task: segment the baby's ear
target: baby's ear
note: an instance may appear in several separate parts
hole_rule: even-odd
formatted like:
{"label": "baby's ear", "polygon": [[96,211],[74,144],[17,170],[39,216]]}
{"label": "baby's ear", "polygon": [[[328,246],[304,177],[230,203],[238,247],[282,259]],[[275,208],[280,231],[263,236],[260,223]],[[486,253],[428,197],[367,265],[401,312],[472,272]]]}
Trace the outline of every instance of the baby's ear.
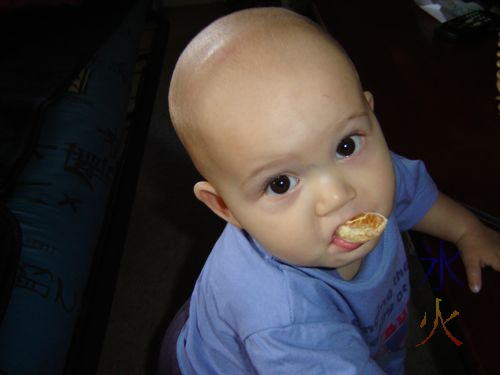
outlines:
{"label": "baby's ear", "polygon": [[226,221],[234,225],[239,228],[242,227],[233,215],[223,199],[216,190],[209,182],[205,181],[200,181],[195,184],[194,188],[194,192],[195,196],[213,211],[217,215]]}
{"label": "baby's ear", "polygon": [[374,98],[371,92],[367,91],[364,91],[364,95],[372,111],[374,110]]}

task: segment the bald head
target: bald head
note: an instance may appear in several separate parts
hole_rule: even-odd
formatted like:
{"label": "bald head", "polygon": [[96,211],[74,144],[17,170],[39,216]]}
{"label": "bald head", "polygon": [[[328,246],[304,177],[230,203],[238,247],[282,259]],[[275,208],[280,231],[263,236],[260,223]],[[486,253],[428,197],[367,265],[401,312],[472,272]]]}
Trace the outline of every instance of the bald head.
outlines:
{"label": "bald head", "polygon": [[358,81],[354,67],[340,46],[317,25],[308,19],[283,8],[269,8],[246,9],[218,19],[203,30],[189,43],[179,58],[172,77],[169,94],[169,108],[172,122],[177,133],[200,173],[208,180],[215,162],[211,157],[212,150],[218,146],[216,141],[233,129],[223,128],[211,120],[215,112],[227,111],[226,116],[234,116],[236,124],[238,115],[229,110],[221,98],[236,95],[244,102],[247,96],[254,96],[263,90],[271,89],[273,82],[294,79],[304,66],[317,67],[325,66],[335,60],[342,74],[352,75]]}

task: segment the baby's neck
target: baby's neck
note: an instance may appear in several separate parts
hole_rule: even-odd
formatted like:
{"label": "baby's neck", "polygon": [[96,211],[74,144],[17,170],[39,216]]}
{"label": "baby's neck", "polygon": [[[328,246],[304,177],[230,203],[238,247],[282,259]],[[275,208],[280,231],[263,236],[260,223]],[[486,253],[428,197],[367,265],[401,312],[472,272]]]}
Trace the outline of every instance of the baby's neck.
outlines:
{"label": "baby's neck", "polygon": [[360,260],[356,260],[356,261],[347,265],[336,269],[337,272],[342,279],[346,280],[350,280],[354,278],[358,272],[360,268],[361,264],[361,258]]}

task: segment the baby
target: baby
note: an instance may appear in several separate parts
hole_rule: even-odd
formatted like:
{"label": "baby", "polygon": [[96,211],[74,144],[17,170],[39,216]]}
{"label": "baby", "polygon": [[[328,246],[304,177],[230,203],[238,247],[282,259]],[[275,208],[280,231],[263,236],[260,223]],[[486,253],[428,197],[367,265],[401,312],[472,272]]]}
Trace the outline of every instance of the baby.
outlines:
{"label": "baby", "polygon": [[[182,374],[402,374],[404,369],[409,294],[408,267],[400,231],[415,229],[452,241],[461,249],[471,290],[478,292],[481,286],[481,267],[489,265],[500,271],[500,235],[484,226],[469,212],[439,192],[421,162],[408,160],[389,151],[374,113],[374,97],[363,89],[353,64],[336,41],[310,20],[282,8],[254,8],[231,14],[212,23],[191,41],[178,60],[171,82],[169,102],[172,121],[178,135],[204,180],[194,186],[195,196],[228,223],[208,258],[190,299],[189,316],[177,340],[176,358]],[[356,242],[347,241],[338,234],[338,227],[366,212],[375,212],[388,219],[383,234]]]}

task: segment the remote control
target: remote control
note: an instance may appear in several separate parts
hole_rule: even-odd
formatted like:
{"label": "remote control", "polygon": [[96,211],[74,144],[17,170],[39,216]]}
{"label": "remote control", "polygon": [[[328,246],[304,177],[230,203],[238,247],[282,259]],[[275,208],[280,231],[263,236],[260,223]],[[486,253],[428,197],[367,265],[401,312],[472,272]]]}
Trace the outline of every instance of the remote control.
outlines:
{"label": "remote control", "polygon": [[489,31],[499,30],[500,24],[500,16],[484,10],[476,10],[447,21],[438,26],[435,30],[436,35],[444,39],[452,41],[465,38],[479,35]]}

